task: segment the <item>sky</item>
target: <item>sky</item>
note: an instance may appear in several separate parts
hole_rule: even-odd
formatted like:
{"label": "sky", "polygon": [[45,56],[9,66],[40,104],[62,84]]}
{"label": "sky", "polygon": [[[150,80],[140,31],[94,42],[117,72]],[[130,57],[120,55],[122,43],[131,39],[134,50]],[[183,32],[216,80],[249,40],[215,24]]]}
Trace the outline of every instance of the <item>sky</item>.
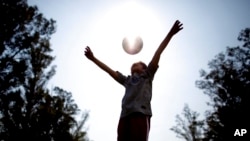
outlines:
{"label": "sky", "polygon": [[[185,104],[188,104],[191,109],[200,113],[200,118],[202,119],[206,110],[210,109],[206,103],[210,100],[203,92],[195,86],[195,81],[200,79],[199,71],[202,69],[209,71],[207,64],[211,60],[219,53],[225,51],[227,46],[236,46],[241,44],[237,41],[238,34],[241,30],[250,26],[250,0],[208,0],[210,1],[193,0],[104,0],[28,0],[29,5],[37,5],[40,12],[42,12],[46,18],[56,20],[57,31],[52,35],[51,41],[52,55],[56,57],[53,63],[57,66],[55,75],[50,82],[48,88],[58,86],[68,91],[72,92],[73,98],[82,111],[89,111],[89,118],[85,126],[87,130],[89,138],[94,141],[116,141],[117,133],[117,127],[121,109],[121,101],[125,91],[123,86],[119,84],[84,56],[84,50],[86,46],[90,46],[95,56],[110,67],[123,73],[129,76],[131,64],[140,60],[148,64],[155,51],[170,29],[176,19],[183,23],[183,29],[173,37],[161,56],[158,69],[153,82],[153,94],[151,103],[153,115],[151,119],[151,127],[149,137],[149,141],[181,141],[170,128],[176,125],[175,121],[177,113],[181,115]],[[122,39],[129,34],[136,34],[142,37],[143,43],[143,48],[137,55],[131,55],[125,53],[122,47]]]}

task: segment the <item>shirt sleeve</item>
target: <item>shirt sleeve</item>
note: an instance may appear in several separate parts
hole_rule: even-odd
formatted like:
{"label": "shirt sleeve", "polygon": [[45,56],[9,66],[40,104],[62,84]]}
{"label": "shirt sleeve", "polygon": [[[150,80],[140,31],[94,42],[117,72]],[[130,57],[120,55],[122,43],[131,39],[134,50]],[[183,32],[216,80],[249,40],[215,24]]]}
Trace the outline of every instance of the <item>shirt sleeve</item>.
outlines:
{"label": "shirt sleeve", "polygon": [[154,76],[156,72],[157,71],[159,66],[158,65],[156,66],[149,64],[147,69],[147,73],[152,81],[154,78]]}
{"label": "shirt sleeve", "polygon": [[117,82],[124,86],[126,85],[126,83],[127,77],[118,71],[116,71],[118,75],[118,77]]}

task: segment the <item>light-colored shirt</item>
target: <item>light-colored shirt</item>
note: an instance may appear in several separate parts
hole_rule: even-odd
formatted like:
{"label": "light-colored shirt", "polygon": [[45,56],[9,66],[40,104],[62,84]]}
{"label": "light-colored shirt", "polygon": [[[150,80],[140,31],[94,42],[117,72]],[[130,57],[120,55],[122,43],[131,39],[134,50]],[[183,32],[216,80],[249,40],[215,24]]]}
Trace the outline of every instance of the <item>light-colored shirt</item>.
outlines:
{"label": "light-colored shirt", "polygon": [[118,70],[119,77],[117,81],[125,87],[125,95],[123,96],[122,103],[122,109],[120,117],[121,118],[125,117],[132,113],[139,112],[146,115],[152,116],[151,104],[152,92],[152,83],[154,76],[155,73],[158,67],[154,68],[149,65],[148,67],[143,73],[139,74],[135,74],[131,76],[130,75],[126,76],[121,73]]}

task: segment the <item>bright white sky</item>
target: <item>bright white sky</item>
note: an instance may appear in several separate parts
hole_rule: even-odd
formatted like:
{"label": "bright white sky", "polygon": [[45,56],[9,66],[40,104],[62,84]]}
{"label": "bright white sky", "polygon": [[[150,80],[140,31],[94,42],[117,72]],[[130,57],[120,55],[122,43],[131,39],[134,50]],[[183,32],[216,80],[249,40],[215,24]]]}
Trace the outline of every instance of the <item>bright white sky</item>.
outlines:
{"label": "bright white sky", "polygon": [[[88,110],[90,115],[87,123],[89,139],[96,141],[116,141],[116,131],[121,108],[121,102],[124,92],[124,88],[116,82],[107,74],[97,67],[84,56],[84,49],[87,45],[91,47],[96,57],[115,70],[118,70],[125,74],[129,74],[131,64],[140,60],[148,63],[160,43],[168,32],[175,20],[179,20],[183,23],[184,29],[173,38],[161,57],[159,68],[154,79],[152,105],[153,115],[151,122],[150,141],[180,141],[176,134],[169,129],[175,125],[176,114],[182,114],[184,104],[188,104],[192,110],[199,111],[203,117],[204,111],[209,108],[205,105],[209,98],[202,91],[195,87],[195,81],[199,79],[199,69],[206,69],[208,61],[221,51],[225,51],[226,46],[234,46],[239,45],[237,37],[241,29],[245,28],[250,26],[250,0],[212,0],[208,1],[192,0],[177,0],[173,1],[167,0],[89,0],[27,0],[32,5],[36,4],[41,12],[48,18],[52,18],[57,21],[57,31],[52,36],[51,42],[56,58],[53,64],[57,65],[57,72],[49,84],[53,86],[58,86],[73,93],[73,97],[81,110]],[[129,55],[124,52],[121,45],[123,37],[129,33],[133,33],[138,34],[142,37],[144,45],[142,51],[136,55]]]}

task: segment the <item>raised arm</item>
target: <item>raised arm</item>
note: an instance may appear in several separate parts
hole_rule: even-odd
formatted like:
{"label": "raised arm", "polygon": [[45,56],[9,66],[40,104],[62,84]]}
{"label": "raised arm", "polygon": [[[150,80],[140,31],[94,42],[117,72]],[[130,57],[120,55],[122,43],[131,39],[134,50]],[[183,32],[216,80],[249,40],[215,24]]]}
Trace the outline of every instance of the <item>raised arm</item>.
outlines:
{"label": "raised arm", "polygon": [[149,64],[154,67],[158,67],[158,62],[159,64],[160,57],[163,51],[167,46],[172,37],[181,30],[183,29],[182,25],[183,24],[179,22],[181,21],[176,20],[171,29],[167,35],[161,43],[155,53],[152,59]]}
{"label": "raised arm", "polygon": [[113,70],[109,67],[94,56],[90,48],[90,47],[87,46],[85,49],[85,56],[90,60],[93,62],[99,67],[106,72],[113,78],[116,80],[118,79],[118,75],[116,71]]}

